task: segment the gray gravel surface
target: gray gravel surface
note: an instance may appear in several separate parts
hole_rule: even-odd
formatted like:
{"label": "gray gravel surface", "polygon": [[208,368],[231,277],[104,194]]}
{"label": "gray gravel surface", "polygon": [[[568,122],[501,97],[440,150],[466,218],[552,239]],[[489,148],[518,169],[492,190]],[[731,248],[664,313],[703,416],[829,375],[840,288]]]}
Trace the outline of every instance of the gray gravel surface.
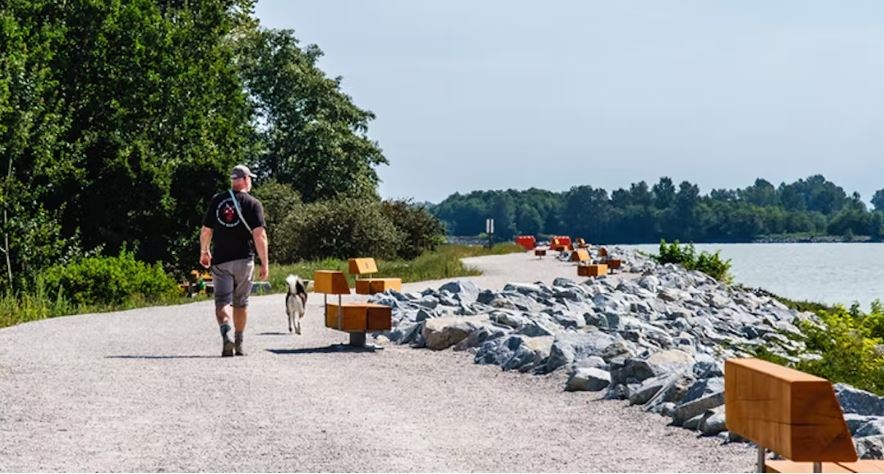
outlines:
{"label": "gray gravel surface", "polygon": [[[288,335],[284,314],[284,294],[253,298],[246,338],[247,357],[220,358],[220,339],[209,302],[59,318],[0,329],[0,471],[744,471],[751,471],[754,454],[748,446],[699,437],[685,430],[666,426],[666,420],[617,401],[603,401],[596,394],[563,392],[564,375],[534,376],[500,371],[499,367],[474,365],[469,354],[391,346],[376,352],[348,350],[339,345],[348,336],[322,327],[321,295],[311,294],[302,336]],[[556,276],[576,276],[574,266],[548,258],[539,261],[526,254],[468,259],[487,273],[471,279],[483,287],[499,289],[508,281],[552,281]],[[406,291],[418,290],[441,282],[406,284]]]}

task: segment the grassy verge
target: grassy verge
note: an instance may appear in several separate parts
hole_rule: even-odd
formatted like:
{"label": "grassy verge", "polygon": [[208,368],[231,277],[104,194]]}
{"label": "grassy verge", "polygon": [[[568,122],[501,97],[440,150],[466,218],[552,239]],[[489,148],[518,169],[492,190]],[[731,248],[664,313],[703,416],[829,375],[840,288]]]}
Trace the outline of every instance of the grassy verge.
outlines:
{"label": "grassy verge", "polygon": [[[147,300],[139,295],[127,299],[123,302],[115,305],[103,304],[89,304],[75,305],[65,298],[47,294],[39,287],[32,292],[0,296],[0,328],[37,320],[67,315],[82,314],[124,310],[150,306],[181,304],[208,299],[203,295],[192,298],[181,296],[173,296]],[[442,245],[436,251],[428,252],[413,260],[377,261],[380,272],[376,276],[393,276],[402,278],[403,282],[409,282],[449,278],[462,276],[479,275],[479,271],[463,264],[460,258],[488,255],[496,255],[523,251],[521,247],[511,244],[497,244],[491,249],[481,247],[458,245]],[[329,259],[287,265],[279,264],[271,265],[271,274],[269,278],[273,292],[285,292],[285,277],[289,274],[296,274],[306,279],[312,279],[313,271],[320,269],[347,271],[347,261]]]}

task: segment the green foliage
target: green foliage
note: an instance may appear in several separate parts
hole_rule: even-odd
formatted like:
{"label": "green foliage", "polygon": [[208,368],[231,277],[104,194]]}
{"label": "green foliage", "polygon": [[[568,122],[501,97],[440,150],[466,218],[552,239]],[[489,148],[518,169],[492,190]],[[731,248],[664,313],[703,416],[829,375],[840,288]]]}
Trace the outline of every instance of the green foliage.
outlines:
{"label": "green foliage", "polygon": [[260,200],[264,209],[266,229],[271,242],[276,237],[281,234],[281,226],[290,213],[297,211],[301,209],[302,203],[300,196],[297,192],[291,185],[280,183],[273,179],[271,179],[253,188],[250,194]]}
{"label": "green foliage", "polygon": [[868,236],[879,241],[884,233],[884,219],[879,211],[868,211],[857,193],[848,196],[843,189],[817,175],[789,184],[783,183],[778,187],[763,179],[757,179],[753,185],[737,190],[714,189],[706,196],[701,195],[697,185],[684,181],[677,185],[668,177],[663,177],[650,188],[646,182],[633,183],[628,189],[616,189],[609,193],[604,189],[581,185],[560,193],[531,189],[524,191],[477,191],[464,195],[455,193],[429,210],[446,223],[450,235],[476,235],[484,231],[484,219],[494,216],[497,229],[509,229],[497,235],[509,235],[511,229],[530,234],[562,234],[582,237],[596,243],[632,243],[653,242],[661,239],[700,242],[745,242],[780,235],[790,239],[799,234],[811,239],[826,235],[863,240]]}
{"label": "green foliage", "polygon": [[806,343],[809,351],[821,354],[821,359],[800,362],[797,368],[828,379],[834,382],[843,382],[884,395],[884,316],[880,303],[876,303],[869,314],[864,314],[855,307],[849,310],[840,305],[828,310],[817,311],[825,326],[804,323],[801,328],[807,337]]}
{"label": "green foliage", "polygon": [[179,290],[175,281],[165,273],[159,264],[152,265],[136,260],[132,252],[122,251],[118,257],[88,257],[66,265],[59,265],[48,268],[42,277],[47,295],[58,295],[69,300],[75,305],[93,305],[97,304],[118,305],[131,298],[158,299],[178,294]]}
{"label": "green foliage", "polygon": [[377,176],[374,166],[388,163],[379,147],[366,136],[367,124],[375,115],[355,106],[350,98],[340,90],[341,78],[328,78],[316,65],[323,52],[313,44],[302,49],[292,31],[253,29],[238,38],[237,64],[252,103],[254,128],[259,151],[255,163],[261,175],[295,187],[305,202],[347,197],[367,198],[376,197]]}
{"label": "green foliage", "polygon": [[719,250],[713,253],[703,251],[698,256],[692,243],[680,247],[678,240],[668,245],[665,240],[661,240],[658,255],[652,255],[653,259],[661,264],[670,263],[679,264],[689,270],[697,270],[707,274],[720,281],[730,281],[729,271],[731,266],[731,261],[721,259]]}
{"label": "green foliage", "polygon": [[344,259],[360,256],[382,259],[394,258],[405,235],[383,214],[381,203],[377,201],[351,198],[329,201],[320,201],[300,206],[288,215],[277,234],[273,258],[283,262],[294,262],[300,260],[314,260],[328,257]]}
{"label": "green foliage", "polygon": [[403,237],[400,241],[396,253],[397,257],[408,260],[416,258],[426,251],[431,251],[444,242],[444,228],[440,222],[422,206],[416,206],[406,200],[389,200],[381,202],[381,212],[396,228]]}

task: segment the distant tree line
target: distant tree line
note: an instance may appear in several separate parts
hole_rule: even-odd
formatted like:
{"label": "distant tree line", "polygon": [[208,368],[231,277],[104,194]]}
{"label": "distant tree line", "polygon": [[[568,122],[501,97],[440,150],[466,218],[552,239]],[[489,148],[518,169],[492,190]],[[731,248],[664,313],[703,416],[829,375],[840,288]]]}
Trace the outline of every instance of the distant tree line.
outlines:
{"label": "distant tree line", "polygon": [[[228,174],[233,165],[245,162],[260,174],[256,190],[267,183],[292,191],[265,194],[266,204],[283,215],[315,203],[333,202],[373,209],[356,223],[372,218],[371,228],[385,229],[388,241],[378,256],[414,255],[439,240],[425,231],[402,228],[402,222],[423,223],[425,211],[404,201],[379,203],[376,167],[388,163],[379,146],[366,136],[373,114],[356,106],[340,89],[341,78],[329,78],[316,65],[322,53],[315,45],[302,47],[291,30],[262,29],[254,15],[254,0],[6,0],[0,3],[0,257],[0,290],[30,288],[42,270],[93,256],[118,256],[122,250],[143,261],[162,263],[167,270],[185,270],[196,266],[199,227],[208,198],[229,186]],[[409,245],[394,244],[405,235],[416,235]],[[331,230],[347,228],[327,221],[321,223]],[[298,229],[312,232],[311,222],[300,223]],[[324,248],[310,248],[312,257],[321,256]],[[270,252],[299,259],[297,252]],[[277,223],[288,217],[276,214]],[[438,225],[428,231],[442,232]],[[342,244],[335,251],[348,251]]]}
{"label": "distant tree line", "polygon": [[455,193],[431,208],[431,212],[444,222],[450,235],[476,235],[485,232],[485,218],[495,218],[495,239],[508,240],[519,234],[564,234],[583,237],[593,242],[626,243],[656,243],[662,239],[686,242],[750,242],[766,236],[788,234],[802,236],[835,236],[849,240],[863,236],[878,241],[884,236],[884,190],[877,191],[872,198],[873,209],[868,209],[858,193],[847,194],[843,189],[818,174],[789,184],[781,183],[778,187],[763,179],[757,179],[754,184],[742,189],[714,189],[707,195],[701,195],[697,185],[683,180],[677,187],[670,177],[664,177],[651,187],[644,181],[631,184],[629,188],[611,191],[586,185],[576,186],[565,192],[554,192],[536,189],[496,191],[477,191],[466,194]]}

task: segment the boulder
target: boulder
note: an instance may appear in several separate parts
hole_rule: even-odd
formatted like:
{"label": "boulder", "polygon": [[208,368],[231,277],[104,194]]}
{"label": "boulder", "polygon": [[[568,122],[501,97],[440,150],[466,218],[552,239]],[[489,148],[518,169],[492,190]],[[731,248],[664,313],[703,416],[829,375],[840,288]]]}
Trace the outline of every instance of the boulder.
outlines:
{"label": "boulder", "polygon": [[467,338],[473,332],[480,328],[483,322],[488,322],[487,317],[448,317],[428,319],[424,322],[424,326],[421,333],[425,341],[426,347],[433,350],[442,350],[452,346]]}
{"label": "boulder", "polygon": [[884,416],[884,397],[879,397],[869,392],[857,389],[849,385],[838,383],[835,387],[836,396],[841,406],[844,413],[853,413],[868,416]]}
{"label": "boulder", "polygon": [[855,439],[855,443],[857,454],[860,459],[884,459],[884,435],[880,435],[876,436],[872,436]]}
{"label": "boulder", "polygon": [[560,367],[571,364],[576,360],[593,355],[599,355],[609,345],[615,341],[612,337],[604,333],[597,331],[586,333],[563,332],[556,335],[555,340],[551,348],[550,355],[544,367],[539,369],[539,373],[549,373]]}
{"label": "boulder", "polygon": [[698,399],[690,402],[684,403],[676,407],[673,419],[673,424],[678,427],[687,420],[692,418],[714,408],[724,405],[724,392],[722,391]]}
{"label": "boulder", "polygon": [[714,410],[708,411],[709,415],[704,418],[698,425],[698,429],[702,434],[704,436],[714,436],[727,430],[725,423],[725,412],[723,408],[720,410]]}
{"label": "boulder", "polygon": [[629,398],[630,403],[634,405],[643,405],[653,398],[669,381],[669,376],[667,375],[647,379],[642,382],[638,389],[630,393]]}
{"label": "boulder", "polygon": [[579,368],[572,373],[566,384],[565,391],[599,391],[609,386],[611,381],[610,374],[606,371],[596,368]]}
{"label": "boulder", "polygon": [[475,283],[465,280],[459,280],[443,284],[439,289],[439,293],[446,292],[450,293],[453,297],[459,301],[471,301],[475,300],[479,293],[479,289]]}
{"label": "boulder", "polygon": [[864,437],[884,435],[884,417],[874,417],[858,428],[853,437],[861,438]]}

